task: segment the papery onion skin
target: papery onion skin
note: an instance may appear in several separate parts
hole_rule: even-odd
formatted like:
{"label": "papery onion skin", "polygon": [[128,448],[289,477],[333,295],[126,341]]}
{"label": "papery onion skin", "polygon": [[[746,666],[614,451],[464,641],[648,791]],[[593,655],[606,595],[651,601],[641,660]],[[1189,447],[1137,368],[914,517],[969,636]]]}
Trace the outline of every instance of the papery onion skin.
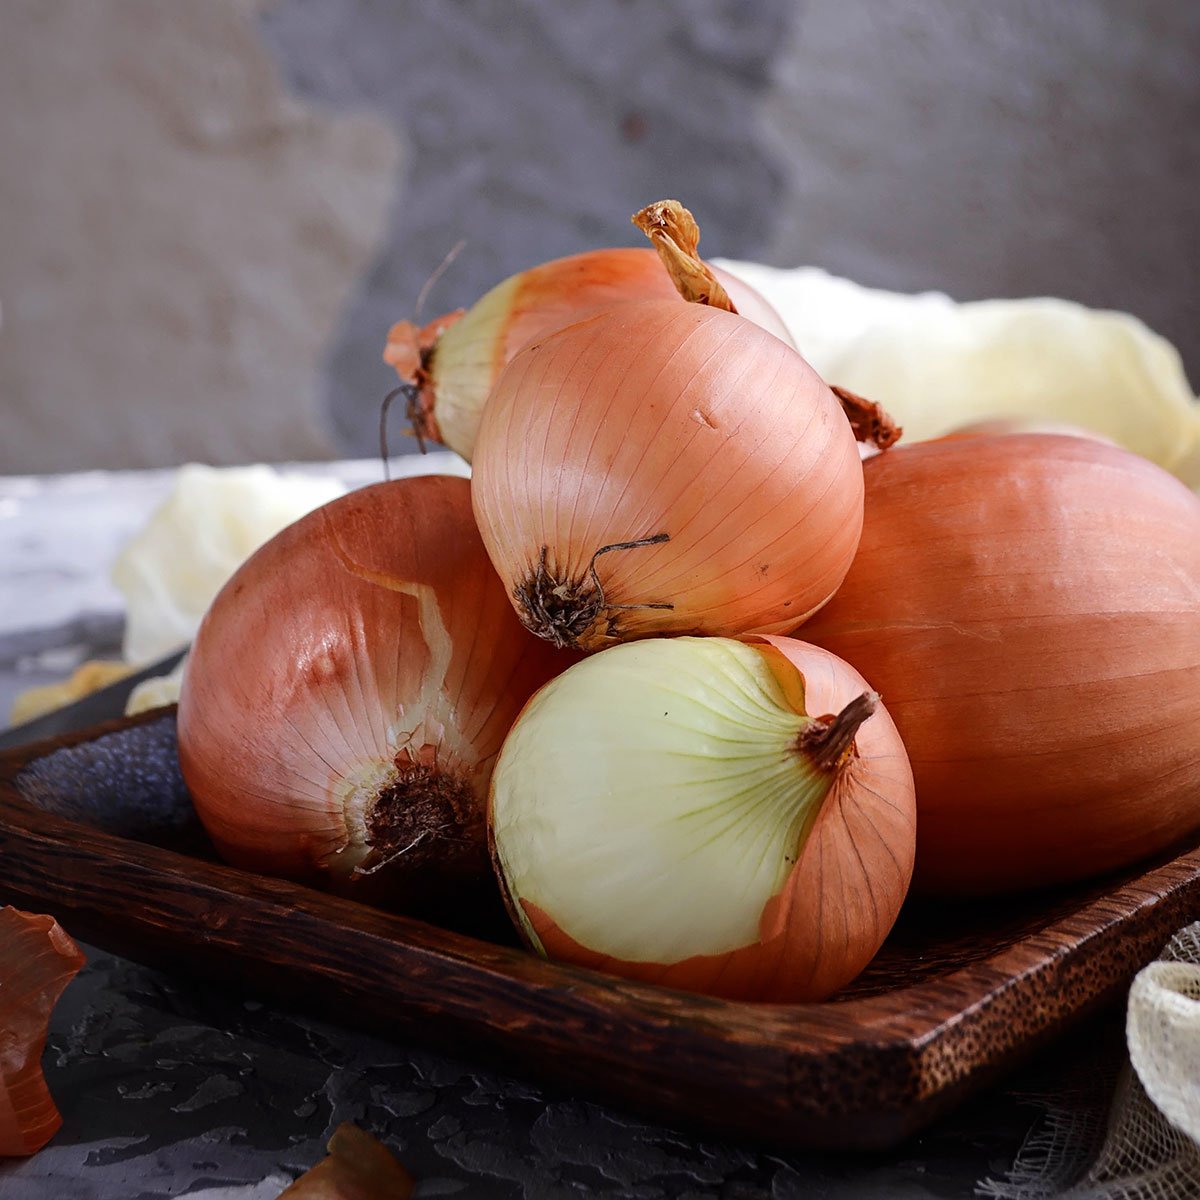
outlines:
{"label": "papery onion skin", "polygon": [[[528,695],[569,662],[522,630],[485,555],[471,516],[468,483],[460,478],[425,476],[366,487],[327,504],[284,530],[249,559],[215,599],[194,642],[178,710],[180,765],[199,814],[223,857],[243,868],[342,887],[367,883],[388,898],[422,887],[488,876],[484,816],[488,780],[503,738]],[[391,859],[377,880],[361,873]],[[391,790],[371,817],[379,790]]]}
{"label": "papery onion skin", "polygon": [[349,1122],[343,1122],[337,1127],[328,1143],[328,1155],[283,1191],[277,1200],[409,1200],[416,1186],[414,1179],[378,1139]]}
{"label": "papery onion skin", "polygon": [[[501,369],[528,343],[611,306],[646,299],[670,300],[684,304],[656,253],[650,248],[615,248],[598,250],[549,261],[512,276],[495,286],[463,314],[447,314],[419,330],[410,321],[397,322],[390,331],[383,359],[419,391],[409,410],[414,429],[421,437],[443,443],[471,462],[485,401]],[[725,271],[714,271],[742,315],[789,344],[793,344],[782,319],[755,291]]]}
{"label": "papery onion skin", "polygon": [[866,517],[859,556],[833,602],[805,627],[805,635],[856,665],[884,695],[909,752],[917,784],[919,831],[915,887],[936,894],[992,893],[1074,881],[1131,864],[1172,845],[1200,824],[1200,500],[1158,466],[1100,441],[1047,434],[949,439],[912,446],[866,462]]}
{"label": "papery onion skin", "polygon": [[[835,657],[795,639],[770,637],[753,646],[725,639],[657,639],[610,649],[572,668],[533,697],[509,736],[493,779],[488,815],[493,857],[515,924],[529,946],[545,956],[650,983],[736,999],[794,1002],[827,998],[859,974],[882,944],[901,907],[912,872],[915,841],[913,780],[902,743],[886,711],[879,706],[854,735],[853,746],[837,771],[823,776],[796,747],[796,731],[814,725],[796,714],[826,717],[871,691],[860,675]],[[783,835],[752,828],[770,804],[782,805]],[[588,735],[586,744],[569,734],[575,726]],[[737,796],[738,777],[754,794]]]}
{"label": "papery onion skin", "polygon": [[946,433],[940,440],[985,436],[1000,436],[1022,434],[1044,434],[1088,438],[1113,446],[1119,445],[1114,440],[1094,430],[1063,421],[1022,417],[1006,417],[969,422]]}
{"label": "papery onion skin", "polygon": [[52,917],[27,913],[11,907],[0,908],[0,1157],[25,1156],[40,1150],[63,1124],[44,1080],[40,1062],[51,1012],[61,993],[86,962],[83,954]]}
{"label": "papery onion skin", "polygon": [[477,446],[472,485],[475,513],[488,550],[526,625],[543,636],[590,652],[632,637],[684,633],[724,636],[791,631],[832,596],[856,551],[861,522],[862,472],[855,439],[836,397],[796,352],[738,315],[697,305],[649,302],[616,307],[526,347],[501,374],[487,406]]}

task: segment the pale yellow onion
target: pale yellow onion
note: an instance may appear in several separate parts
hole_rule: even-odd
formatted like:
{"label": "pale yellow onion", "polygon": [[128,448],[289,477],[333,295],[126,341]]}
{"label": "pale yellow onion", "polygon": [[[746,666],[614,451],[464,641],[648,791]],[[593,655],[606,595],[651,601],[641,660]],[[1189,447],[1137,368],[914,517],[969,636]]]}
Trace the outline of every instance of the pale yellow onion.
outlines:
{"label": "pale yellow onion", "polygon": [[837,398],[796,352],[742,317],[704,306],[648,301],[615,307],[526,347],[501,374],[487,406],[476,448],[472,485],[474,508],[487,549],[528,628],[558,643],[593,650],[627,639],[661,633],[734,635],[791,631],[833,594],[855,554],[861,519],[862,471],[854,435]]}
{"label": "pale yellow onion", "polygon": [[856,665],[883,694],[909,753],[918,787],[917,886],[942,893],[990,892],[1067,882],[1119,868],[1165,849],[1200,826],[1200,499],[1165,472],[1134,454],[1092,439],[1038,434],[940,440],[899,449],[864,463],[867,503],[861,550],[837,597],[805,627],[805,636]]}
{"label": "pale yellow onion", "polygon": [[752,644],[726,639],[673,638],[632,643],[591,656],[552,681],[531,700],[506,740],[493,780],[488,813],[493,855],[515,922],[527,943],[544,955],[659,984],[747,999],[801,1000],[825,997],[852,979],[879,949],[899,910],[911,873],[914,847],[912,776],[896,729],[860,675],[830,654],[788,638]]}

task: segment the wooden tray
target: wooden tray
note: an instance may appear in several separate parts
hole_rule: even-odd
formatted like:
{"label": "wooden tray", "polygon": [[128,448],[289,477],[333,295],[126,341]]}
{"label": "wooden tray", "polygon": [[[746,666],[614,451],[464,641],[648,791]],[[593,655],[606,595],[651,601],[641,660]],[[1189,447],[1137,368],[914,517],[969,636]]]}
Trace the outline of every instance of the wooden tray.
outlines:
{"label": "wooden tray", "polygon": [[88,754],[119,763],[140,795],[158,767],[137,760],[154,733],[159,761],[173,746],[173,716],[160,714],[102,726],[0,755],[0,892],[7,901],[54,914],[74,936],[154,965],[203,973],[348,1025],[483,1055],[509,1069],[640,1111],[653,1119],[787,1148],[884,1148],[903,1140],[1090,1010],[1117,997],[1175,929],[1200,913],[1200,849],[1099,887],[1014,903],[910,905],[876,962],[850,989],[830,1002],[789,1006],[732,1003],[617,980],[593,972],[544,962],[518,948],[472,938],[289,883],[260,878],[197,856],[109,833],[46,810],[45,782],[30,785],[35,773],[73,756],[82,760],[63,773],[61,806],[86,808]]}

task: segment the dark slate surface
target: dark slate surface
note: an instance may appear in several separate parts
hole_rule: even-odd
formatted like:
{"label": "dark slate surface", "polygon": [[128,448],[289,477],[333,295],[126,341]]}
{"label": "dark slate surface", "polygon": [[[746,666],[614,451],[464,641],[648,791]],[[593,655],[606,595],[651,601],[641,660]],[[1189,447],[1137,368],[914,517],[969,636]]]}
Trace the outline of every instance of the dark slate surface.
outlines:
{"label": "dark slate surface", "polygon": [[[277,1195],[287,1181],[318,1159],[333,1127],[347,1119],[383,1138],[420,1182],[418,1196],[501,1197],[547,1200],[598,1196],[659,1200],[874,1200],[911,1200],[970,1196],[978,1179],[1007,1169],[1034,1115],[1011,1091],[996,1091],[972,1103],[899,1152],[878,1158],[779,1155],[646,1124],[615,1110],[557,1094],[421,1048],[366,1038],[262,1005],[219,984],[188,983],[90,949],[88,966],[68,990],[54,1015],[45,1062],[47,1077],[65,1118],[64,1130],[34,1159],[0,1167],[0,1196],[7,1200],[151,1200],[188,1195],[210,1200],[256,1200]],[[1057,1050],[1052,1068],[1014,1080],[1015,1087],[1041,1091],[1068,1067],[1091,1032]]]}

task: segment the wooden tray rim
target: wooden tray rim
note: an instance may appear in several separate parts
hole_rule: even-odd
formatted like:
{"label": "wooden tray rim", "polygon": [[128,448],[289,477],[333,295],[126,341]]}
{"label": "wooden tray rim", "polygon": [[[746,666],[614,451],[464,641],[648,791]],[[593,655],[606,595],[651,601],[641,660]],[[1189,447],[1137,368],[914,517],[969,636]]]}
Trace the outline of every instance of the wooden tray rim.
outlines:
{"label": "wooden tray rim", "polygon": [[[0,832],[60,850],[85,841],[89,852],[168,888],[185,878],[198,922],[197,941],[233,944],[225,921],[206,927],[203,899],[238,901],[280,916],[332,922],[370,942],[394,943],[431,971],[441,971],[465,984],[488,977],[519,987],[533,1002],[548,1001],[548,1012],[532,1002],[527,1026],[507,1032],[532,1045],[545,1023],[575,1012],[599,1029],[625,1030],[633,1040],[651,1035],[763,1058],[776,1078],[785,1081],[789,1108],[816,1116],[823,1099],[802,1094],[814,1065],[825,1071],[885,1058],[900,1090],[918,1102],[912,1112],[896,1114],[882,1137],[850,1138],[846,1145],[889,1145],[950,1105],[975,1075],[989,1076],[1011,1059],[1014,1047],[1000,1036],[970,1064],[956,1056],[957,1034],[972,1020],[985,1015],[998,1031],[1019,1011],[1025,1045],[1041,1040],[1113,992],[1111,979],[1087,983],[1089,949],[1121,927],[1129,934],[1130,975],[1156,953],[1164,939],[1151,920],[1139,936],[1137,920],[1164,905],[1200,905],[1200,847],[1127,880],[1018,942],[943,974],[881,994],[793,1005],[726,1001],[613,978],[588,969],[544,961],[523,950],[486,942],[287,881],[271,879],[118,836],[46,812],[19,796],[14,779],[28,764],[60,748],[78,745],[170,714],[168,707],[0,752]],[[1036,1014],[1023,1010],[1018,986],[1036,977],[1046,982]],[[482,1019],[452,996],[439,1016],[467,1025]],[[947,1006],[954,994],[963,998],[958,1007]]]}

